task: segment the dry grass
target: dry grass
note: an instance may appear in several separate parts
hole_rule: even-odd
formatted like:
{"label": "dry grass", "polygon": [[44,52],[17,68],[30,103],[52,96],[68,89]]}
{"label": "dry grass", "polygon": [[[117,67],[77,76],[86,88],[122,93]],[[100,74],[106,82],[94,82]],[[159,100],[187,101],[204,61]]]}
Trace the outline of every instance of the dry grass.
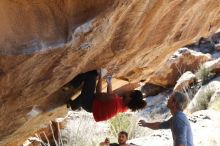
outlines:
{"label": "dry grass", "polygon": [[[92,115],[86,112],[81,112],[77,113],[71,114],[68,117],[65,128],[63,129],[57,126],[58,130],[58,139],[54,136],[52,138],[48,138],[44,133],[42,138],[38,135],[35,136],[35,141],[38,145],[36,146],[98,146],[100,142],[104,141],[106,137],[110,138],[110,142],[117,142],[118,133],[123,130],[124,131],[128,132],[129,136],[129,139],[138,138],[136,137],[146,136],[147,130],[149,129],[138,126],[138,120],[133,114],[127,113],[123,113],[107,121],[103,122],[95,122]],[[51,133],[55,135],[52,127],[50,127]],[[52,145],[50,144],[53,143]]]}
{"label": "dry grass", "polygon": [[118,136],[118,133],[121,131],[126,131],[128,134],[128,139],[132,139],[137,138],[143,136],[145,136],[147,128],[144,128],[137,125],[139,124],[137,124],[139,120],[132,114],[124,113],[120,113],[122,114],[119,114],[115,117],[109,120],[108,123],[108,124],[110,128],[110,133],[116,140]]}
{"label": "dry grass", "polygon": [[210,89],[208,89],[205,91],[204,92],[200,97],[198,97],[196,108],[198,110],[203,110],[207,109],[211,98],[214,93],[214,91],[213,90],[209,88]]}
{"label": "dry grass", "polygon": [[196,74],[197,79],[201,81],[202,85],[203,85],[209,82],[212,77],[212,76],[215,74],[211,73],[211,69],[206,67],[203,65],[201,65],[197,71]]}

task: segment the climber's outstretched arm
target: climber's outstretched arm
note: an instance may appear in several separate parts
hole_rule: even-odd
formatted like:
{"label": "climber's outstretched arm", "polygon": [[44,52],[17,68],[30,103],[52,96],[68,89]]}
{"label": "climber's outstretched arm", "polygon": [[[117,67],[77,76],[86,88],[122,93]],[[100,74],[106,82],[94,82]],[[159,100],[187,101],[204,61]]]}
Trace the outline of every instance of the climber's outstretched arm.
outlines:
{"label": "climber's outstretched arm", "polygon": [[98,82],[96,88],[96,93],[102,93],[102,77],[99,73],[98,78]]}
{"label": "climber's outstretched arm", "polygon": [[111,76],[107,76],[106,80],[107,86],[107,92],[108,94],[112,94],[113,93],[112,88],[112,80],[111,82],[112,78]]}
{"label": "climber's outstretched arm", "polygon": [[112,80],[111,76],[109,76],[106,78],[107,86],[107,94],[106,92],[102,92],[102,78],[103,77],[99,76],[98,82],[96,90],[96,95],[95,93],[96,98],[97,98],[102,101],[107,101],[113,98],[114,98],[114,94],[112,90],[112,87],[111,78]]}

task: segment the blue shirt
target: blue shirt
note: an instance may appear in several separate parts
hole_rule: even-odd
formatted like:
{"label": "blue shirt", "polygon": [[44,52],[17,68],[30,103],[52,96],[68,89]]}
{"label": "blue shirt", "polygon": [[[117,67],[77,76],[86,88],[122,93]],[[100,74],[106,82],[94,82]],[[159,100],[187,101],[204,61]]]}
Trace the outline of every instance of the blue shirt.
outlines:
{"label": "blue shirt", "polygon": [[176,146],[180,144],[183,144],[185,146],[194,146],[193,141],[192,133],[190,124],[187,118],[183,112],[177,112],[176,114],[167,121],[161,123],[160,125],[160,129],[168,129],[170,128],[172,132],[173,140],[174,141],[173,145]]}

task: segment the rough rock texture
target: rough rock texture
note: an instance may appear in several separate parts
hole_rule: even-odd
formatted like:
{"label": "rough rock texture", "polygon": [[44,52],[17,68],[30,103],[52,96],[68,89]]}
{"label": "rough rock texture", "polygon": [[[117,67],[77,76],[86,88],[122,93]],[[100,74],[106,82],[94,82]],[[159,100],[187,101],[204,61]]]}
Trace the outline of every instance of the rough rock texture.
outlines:
{"label": "rough rock texture", "polygon": [[203,1],[187,0],[170,1],[164,0],[140,0],[136,1],[130,0],[117,0],[113,1],[105,0],[56,0],[50,1],[40,0],[36,1],[24,0],[0,0],[0,55],[0,116],[0,145],[20,145],[23,140],[28,137],[31,131],[38,129],[41,125],[58,116],[60,116],[65,112],[64,108],[60,107],[65,101],[65,97],[59,89],[79,73],[94,69],[101,67],[105,67],[113,73],[115,77],[131,80],[147,79],[158,68],[163,65],[164,59],[172,53],[179,47],[199,39],[200,36],[207,36],[217,30],[220,26],[220,5],[219,1],[209,0]]}
{"label": "rough rock texture", "polygon": [[151,82],[158,85],[165,86],[173,86],[177,83],[176,82],[178,79],[184,72],[189,71],[195,72],[199,67],[201,64],[211,59],[211,58],[210,54],[205,54],[191,50],[190,50],[187,48],[181,48],[176,52],[163,63],[161,64],[159,68],[155,70],[155,73],[151,76],[149,78],[148,82]]}
{"label": "rough rock texture", "polygon": [[[208,108],[209,106],[209,102],[211,101],[210,105],[211,103],[212,105],[214,100],[219,100],[220,96],[219,91],[220,93],[220,75],[212,80],[207,84],[202,86],[198,91],[188,106],[187,109],[188,112],[194,112],[202,109],[199,107],[205,108],[203,107]],[[208,97],[208,101],[207,99]]]}
{"label": "rough rock texture", "polygon": [[204,63],[204,65],[205,67],[210,69],[211,72],[219,74],[217,73],[220,73],[220,58],[219,58],[211,61],[209,61]]}
{"label": "rough rock texture", "polygon": [[220,44],[217,44],[215,47],[216,51],[220,52]]}
{"label": "rough rock texture", "polygon": [[182,75],[178,80],[177,83],[174,88],[175,91],[183,91],[187,89],[192,83],[195,83],[196,79],[197,81],[196,77],[192,72],[188,71],[183,74]]}
{"label": "rough rock texture", "polygon": [[141,92],[143,93],[144,97],[153,96],[157,95],[158,94],[164,90],[166,90],[162,87],[157,85],[155,85],[151,83],[148,83],[144,84],[141,88]]}
{"label": "rough rock texture", "polygon": [[216,44],[219,44],[220,42],[220,29],[219,29],[215,32],[216,33],[211,36],[211,40]]}
{"label": "rough rock texture", "polygon": [[216,110],[220,111],[220,90],[219,90],[215,92],[212,96],[210,100],[209,107],[207,108]]}

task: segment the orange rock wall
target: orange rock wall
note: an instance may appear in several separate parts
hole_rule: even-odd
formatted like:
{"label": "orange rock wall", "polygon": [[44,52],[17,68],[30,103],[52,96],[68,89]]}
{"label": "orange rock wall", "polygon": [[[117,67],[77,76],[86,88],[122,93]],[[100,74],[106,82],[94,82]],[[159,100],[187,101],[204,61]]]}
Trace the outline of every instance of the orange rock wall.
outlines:
{"label": "orange rock wall", "polygon": [[[14,145],[15,142],[19,146],[28,136],[32,132],[53,118],[62,115],[65,110],[56,107],[63,105],[65,101],[61,94],[55,94],[61,96],[53,96],[53,93],[59,89],[79,73],[98,68],[105,67],[117,77],[133,81],[143,79],[148,79],[170,54],[174,52],[177,48],[192,42],[198,40],[200,36],[207,36],[215,32],[220,26],[220,0],[214,0],[119,0],[55,0],[51,1],[39,0],[32,1],[28,0],[0,0],[0,7],[0,102],[0,138],[1,140],[0,145]],[[42,113],[36,117],[29,119],[26,114],[35,106],[39,107]]]}

